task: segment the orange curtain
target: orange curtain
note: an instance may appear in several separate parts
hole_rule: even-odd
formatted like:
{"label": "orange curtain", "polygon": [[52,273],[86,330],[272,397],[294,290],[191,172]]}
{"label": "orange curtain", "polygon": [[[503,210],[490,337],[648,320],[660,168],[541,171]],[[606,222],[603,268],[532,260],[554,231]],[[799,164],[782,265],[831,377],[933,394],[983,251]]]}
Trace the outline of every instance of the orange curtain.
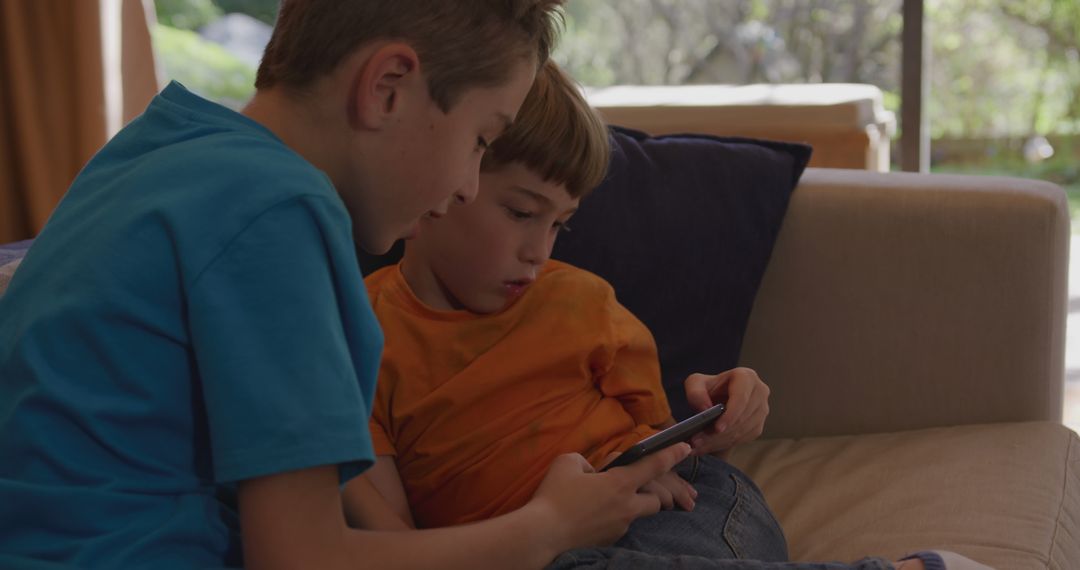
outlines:
{"label": "orange curtain", "polygon": [[158,88],[147,20],[153,13],[151,0],[0,0],[0,244],[35,236],[81,168],[121,125],[140,114]]}

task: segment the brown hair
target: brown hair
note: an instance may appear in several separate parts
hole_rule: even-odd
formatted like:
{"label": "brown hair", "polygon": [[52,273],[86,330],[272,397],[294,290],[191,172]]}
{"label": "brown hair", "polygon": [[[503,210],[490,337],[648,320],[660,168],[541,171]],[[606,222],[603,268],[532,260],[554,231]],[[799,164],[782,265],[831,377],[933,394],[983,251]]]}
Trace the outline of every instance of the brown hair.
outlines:
{"label": "brown hair", "polygon": [[427,80],[432,98],[446,113],[467,88],[494,86],[507,79],[514,64],[521,60],[536,60],[539,65],[547,60],[558,33],[561,0],[282,0],[276,23],[258,70],[255,85],[260,89],[280,85],[300,90],[334,69],[357,47],[372,40],[393,39],[409,43],[417,53]]}
{"label": "brown hair", "polygon": [[564,184],[572,198],[581,198],[599,184],[606,175],[610,153],[610,144],[606,127],[601,119],[585,100],[576,82],[551,61],[547,61],[542,67],[512,126],[492,143],[482,159],[481,171],[490,171],[513,162],[520,162],[538,174],[546,181]]}

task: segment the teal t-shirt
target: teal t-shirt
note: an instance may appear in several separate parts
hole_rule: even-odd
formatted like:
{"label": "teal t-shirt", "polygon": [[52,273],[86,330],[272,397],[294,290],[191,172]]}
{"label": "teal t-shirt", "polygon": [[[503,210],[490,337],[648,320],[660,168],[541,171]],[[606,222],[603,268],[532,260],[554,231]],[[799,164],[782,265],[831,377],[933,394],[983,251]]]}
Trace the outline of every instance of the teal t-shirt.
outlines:
{"label": "teal t-shirt", "polygon": [[238,566],[242,563],[234,485],[239,480],[319,465],[339,464],[343,480],[365,469],[374,458],[367,426],[383,339],[365,293],[346,210],[327,177],[258,123],[195,95],[174,82],[155,98],[144,114],[120,132],[83,169],[29,251],[0,303],[0,567],[183,568]]}

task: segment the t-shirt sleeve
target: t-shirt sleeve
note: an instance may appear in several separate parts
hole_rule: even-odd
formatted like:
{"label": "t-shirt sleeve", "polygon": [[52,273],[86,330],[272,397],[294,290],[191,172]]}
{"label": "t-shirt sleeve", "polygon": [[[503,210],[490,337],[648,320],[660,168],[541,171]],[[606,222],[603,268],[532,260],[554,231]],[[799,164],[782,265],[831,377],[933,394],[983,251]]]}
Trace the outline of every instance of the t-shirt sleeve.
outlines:
{"label": "t-shirt sleeve", "polygon": [[216,481],[226,482],[323,465],[339,465],[343,481],[369,467],[374,458],[368,426],[369,403],[383,339],[370,308],[356,264],[347,214],[327,197],[304,196],[285,200],[263,211],[224,246],[222,252],[192,280],[187,297],[191,338],[206,412]]}
{"label": "t-shirt sleeve", "polygon": [[[390,396],[388,392],[391,379],[386,376],[386,364],[394,359],[388,344],[384,350],[380,364],[379,379],[369,423],[369,427],[376,456],[388,455],[393,456],[397,455],[391,434],[392,430],[392,419],[390,411]],[[396,318],[393,312],[387,313],[386,308],[380,309],[380,294],[397,269],[394,265],[379,269],[365,278],[365,284],[368,296],[374,308],[374,312],[381,325],[391,325],[395,322],[386,320]]]}
{"label": "t-shirt sleeve", "polygon": [[372,431],[372,444],[374,447],[376,456],[396,456],[397,452],[394,449],[394,445],[389,436],[386,430],[382,429],[382,424],[373,416],[368,426],[368,430]]}
{"label": "t-shirt sleeve", "polygon": [[638,424],[656,425],[671,418],[671,411],[662,385],[656,344],[649,330],[628,310],[617,302],[612,293],[606,300],[608,320],[610,331],[608,337],[614,345],[606,352],[610,357],[597,381],[598,387],[605,396],[617,398]]}
{"label": "t-shirt sleeve", "polygon": [[385,420],[385,414],[381,413],[382,409],[377,403],[376,407],[373,411],[369,426],[375,455],[380,456],[386,455],[395,456],[397,455],[393,442],[383,424]]}

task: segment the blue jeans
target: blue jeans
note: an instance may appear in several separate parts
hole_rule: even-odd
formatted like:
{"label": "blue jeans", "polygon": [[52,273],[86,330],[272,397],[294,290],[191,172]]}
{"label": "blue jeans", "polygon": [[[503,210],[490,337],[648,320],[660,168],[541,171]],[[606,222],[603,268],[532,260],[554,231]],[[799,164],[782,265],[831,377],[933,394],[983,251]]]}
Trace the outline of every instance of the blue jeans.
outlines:
{"label": "blue jeans", "polygon": [[727,570],[886,570],[894,567],[883,559],[866,559],[853,564],[816,564],[788,562],[787,544],[782,530],[757,486],[743,473],[722,460],[711,456],[687,459],[676,468],[678,474],[694,485],[698,493],[693,511],[668,510],[635,521],[624,536],[612,547],[575,549],[562,554],[548,566],[549,570],[606,568],[611,569],[669,570],[674,569]]}

